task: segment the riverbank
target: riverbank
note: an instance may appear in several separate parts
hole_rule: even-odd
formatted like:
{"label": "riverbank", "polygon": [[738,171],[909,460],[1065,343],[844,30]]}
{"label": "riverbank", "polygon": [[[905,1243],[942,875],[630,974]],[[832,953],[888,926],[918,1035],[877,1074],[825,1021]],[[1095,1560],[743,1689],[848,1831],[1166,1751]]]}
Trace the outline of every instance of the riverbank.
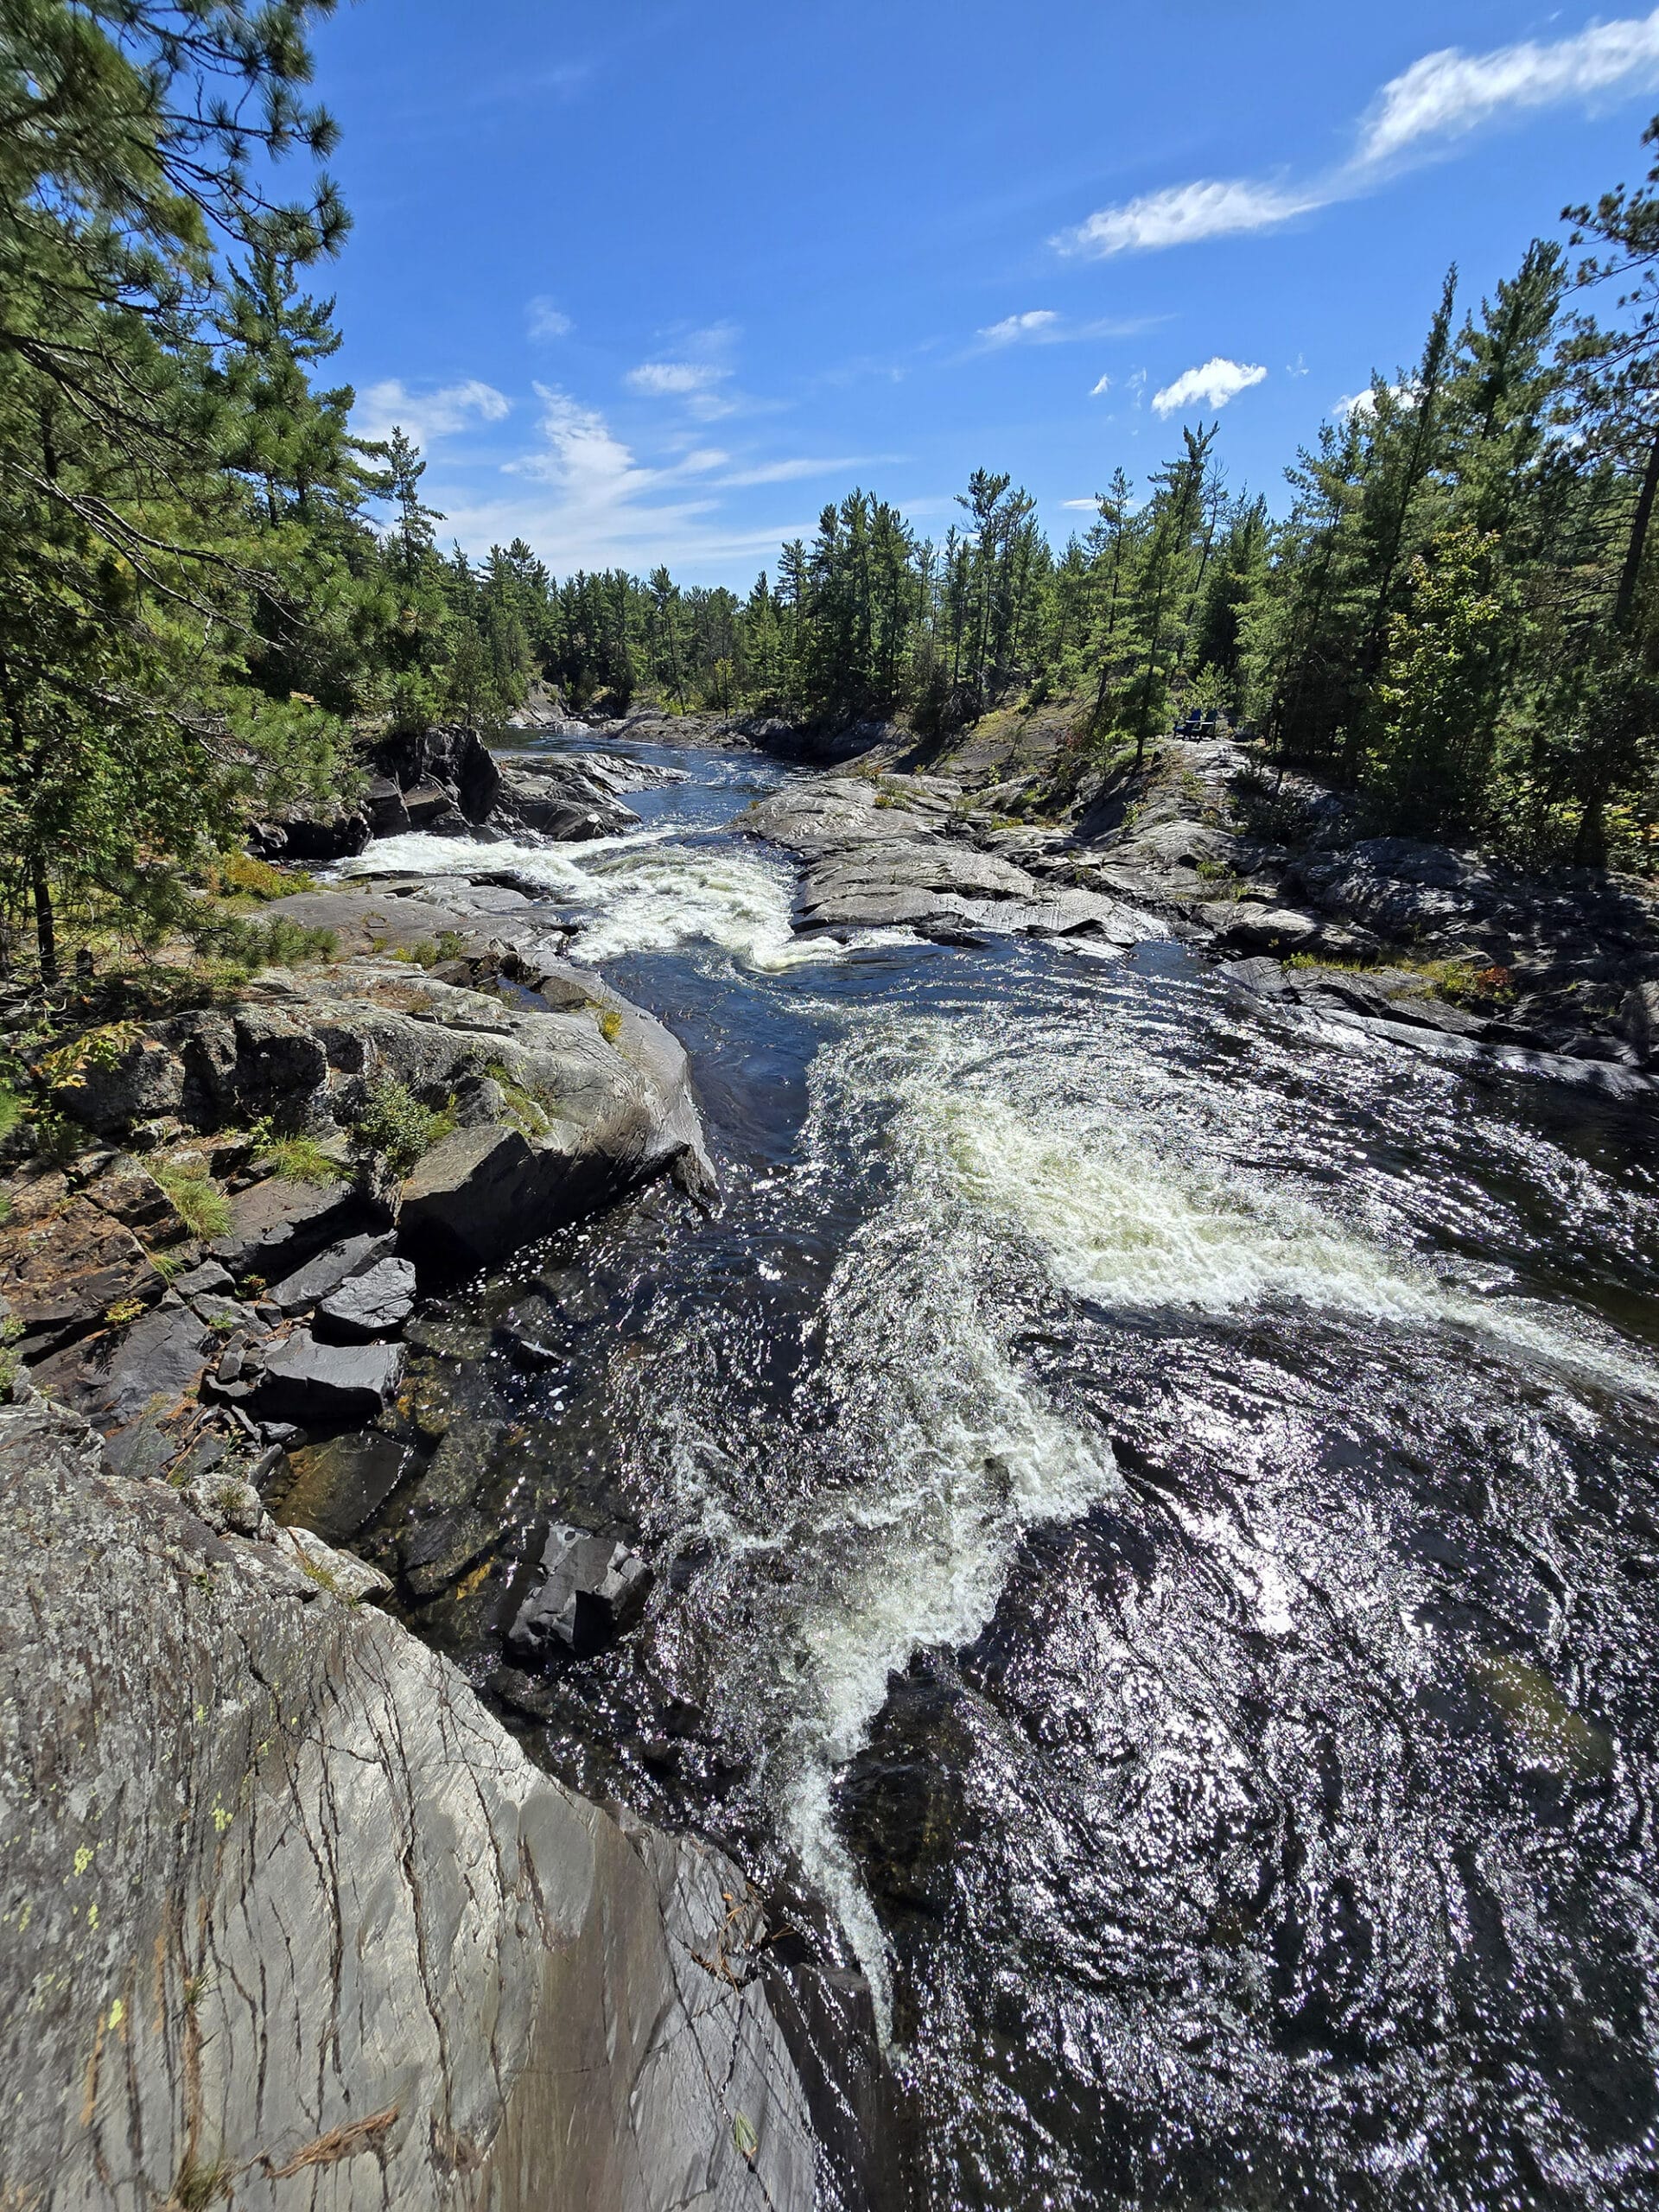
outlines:
{"label": "riverbank", "polygon": [[[1357,2189],[1379,2127],[1436,2206],[1459,2201],[1434,2176],[1520,2154],[1513,2106],[1478,2088],[1524,2065],[1561,2171],[1592,2171],[1580,2105],[1605,2044],[1541,2055],[1504,2007],[1516,1975],[1560,1994],[1626,1957],[1635,1901],[1659,1892],[1628,1798],[1659,1762],[1637,1681],[1658,1641],[1643,1484],[1653,1462],[1655,1221],[1644,1098],[1404,1049],[1394,1037],[1241,987],[1182,902],[1133,882],[1058,882],[924,772],[815,776],[753,749],[638,745],[655,779],[628,795],[630,824],[582,841],[406,830],[348,856],[285,918],[333,928],[352,998],[383,972],[416,1034],[468,1036],[506,1107],[523,1107],[487,1064],[564,963],[588,1038],[624,1003],[670,1032],[684,1057],[719,1193],[661,1173],[474,1268],[394,1250],[424,1277],[390,1399],[278,1440],[264,1508],[386,1579],[382,1601],[565,1790],[719,1847],[765,1897],[774,1929],[760,1975],[810,2100],[823,2167],[850,2205],[1202,2196],[1315,2166]],[[1503,1951],[1461,1947],[1442,1872],[1472,1866],[1506,1931]],[[1541,1920],[1524,1917],[1529,1881],[1560,1819],[1595,1846]],[[1642,2082],[1619,2075],[1614,2142],[1641,2134]],[[1427,2113],[1433,2157],[1388,2131],[1405,2109]],[[1427,2005],[1450,2024],[1426,2062],[1414,2025]],[[1582,1602],[1567,1618],[1550,1595],[1566,1557]],[[588,1643],[578,1573],[610,1614]],[[589,731],[540,741],[592,753],[616,744]]]}
{"label": "riverbank", "polygon": [[[816,798],[760,812],[752,827],[809,858],[814,871],[796,918],[810,928],[836,928],[837,915],[938,932],[959,926],[1086,931],[1090,898],[1134,907],[1228,969],[1236,987],[1328,1022],[1367,1027],[1407,1050],[1637,1100],[1649,1096],[1659,1057],[1659,891],[1649,878],[1580,868],[1530,874],[1476,850],[1365,834],[1351,800],[1332,786],[1264,764],[1255,747],[1224,735],[1171,736],[1154,744],[1141,770],[1128,755],[1101,766],[1074,741],[1072,714],[1059,708],[1000,711],[950,741],[920,743],[910,731],[880,723],[805,731],[784,722],[640,714],[607,728],[615,739],[717,747],[737,743],[817,769],[840,822],[825,824]],[[941,854],[965,849],[987,856],[988,869],[966,860],[942,869]],[[854,900],[813,899],[839,875]],[[1047,914],[1018,918],[1020,904],[1048,907]]]}
{"label": "riverbank", "polygon": [[[769,1936],[761,1903],[728,1859],[601,1808],[538,1774],[461,1675],[383,1611],[394,1580],[282,1520],[292,1449],[381,1421],[391,1484],[406,1472],[410,1338],[455,1277],[663,1176],[706,1200],[715,1183],[683,1051],[661,1026],[530,932],[518,950],[469,915],[383,902],[368,889],[298,894],[315,959],[148,1020],[91,1001],[34,1057],[37,1115],[15,1141],[0,1236],[0,1290],[16,1402],[0,1408],[0,1517],[11,1560],[0,1708],[7,1841],[0,1886],[8,2091],[0,2196],[37,2206],[310,2202],[321,2173],[340,2203],[659,2208],[685,2201],[806,2209],[817,2202],[814,2126],[762,1976]],[[563,1558],[563,1604],[542,1594],[537,1619],[554,1651],[616,1632],[651,1575],[613,1541]],[[446,1589],[499,1541],[470,1500],[418,1496],[397,1573],[405,1592]],[[52,1155],[15,1156],[41,1129]]]}

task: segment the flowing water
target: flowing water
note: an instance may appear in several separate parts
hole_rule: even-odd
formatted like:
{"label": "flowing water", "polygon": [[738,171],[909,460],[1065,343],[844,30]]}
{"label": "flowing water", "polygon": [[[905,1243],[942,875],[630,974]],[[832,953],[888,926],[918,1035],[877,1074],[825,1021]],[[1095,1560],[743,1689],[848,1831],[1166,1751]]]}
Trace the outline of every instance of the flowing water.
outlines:
{"label": "flowing water", "polygon": [[[1238,996],[1173,945],[1114,958],[1030,941],[944,949],[890,933],[840,947],[791,938],[791,863],[723,825],[791,772],[747,757],[684,753],[692,781],[639,798],[642,830],[591,847],[478,848],[410,837],[373,849],[371,868],[509,867],[582,931],[572,951],[667,1020],[690,1051],[726,1195],[711,1216],[664,1187],[532,1251],[459,1298],[444,1385],[515,1440],[499,1507],[522,1556],[548,1510],[599,1507],[639,1535],[662,1576],[643,1631],[545,1685],[530,1739],[560,1771],[722,1837],[785,1892],[821,1901],[830,1943],[861,1970],[905,2101],[904,2142],[869,2147],[927,2207],[1608,2207],[1659,2202],[1659,1199],[1650,1122],[1539,1085],[1487,1084]],[[432,1619],[481,1682],[500,1662],[497,1615],[479,1604]]]}

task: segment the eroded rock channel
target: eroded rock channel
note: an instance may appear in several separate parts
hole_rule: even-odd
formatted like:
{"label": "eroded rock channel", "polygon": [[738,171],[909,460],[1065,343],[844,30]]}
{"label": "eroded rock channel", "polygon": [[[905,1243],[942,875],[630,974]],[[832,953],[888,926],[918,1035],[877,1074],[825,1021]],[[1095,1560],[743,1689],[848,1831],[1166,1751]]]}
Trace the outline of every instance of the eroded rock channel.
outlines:
{"label": "eroded rock channel", "polygon": [[[1482,945],[1503,893],[1410,853],[1363,853],[1342,872],[1267,852],[1262,895],[1216,902],[1205,830],[1152,821],[1137,856],[1007,824],[946,778],[816,777],[653,730],[582,768],[595,820],[553,813],[563,739],[533,748],[466,813],[461,780],[336,840],[340,880],[289,907],[341,937],[332,976],[263,980],[242,1009],[188,1017],[64,1076],[105,1147],[40,1192],[80,1261],[21,1260],[2,1289],[30,1332],[35,1372],[109,1433],[110,1465],[55,1430],[17,1483],[28,1541],[85,1560],[64,1675],[65,1696],[133,1712],[170,1853],[157,1895],[111,1904],[91,2133],[61,2139],[157,2189],[223,2155],[258,2202],[326,2170],[340,2201],[969,2206],[1625,2204],[1653,2185],[1659,1863],[1647,1815],[1659,1768],[1649,1681],[1659,1649],[1659,1208],[1642,976],[1599,1029],[1450,1001],[1411,969],[1354,959],[1405,906]],[[233,1215],[115,1341],[93,1322],[137,1286],[155,1238],[134,1128],[194,1136]],[[312,2129],[270,2130],[239,2044],[264,1948],[281,1940],[286,1990],[326,1989],[326,2021],[289,1994],[282,2058]],[[197,1774],[144,1686],[171,1673],[232,1682],[248,1730],[239,1778]],[[339,1139],[382,1071],[447,1123],[394,1190],[357,1174]],[[302,1067],[329,1179],[295,1185],[219,1152]],[[53,1723],[96,1868],[132,1808],[99,1795],[107,1736]],[[607,1975],[603,2018],[661,1999],[620,2056],[549,2051]],[[318,1863],[375,1827],[400,1839],[346,1908],[317,1904]],[[170,1641],[121,1652],[107,1629],[147,1574],[177,1585]],[[85,1939],[81,1894],[42,1864],[44,1975]],[[410,1744],[487,1783],[423,1808]],[[43,2008],[66,2068],[84,2064],[83,1992]],[[385,1580],[378,1611],[327,1587],[333,1555]],[[175,2086],[153,2158],[134,2081]],[[435,1925],[459,1963],[450,2013],[430,2000]],[[292,1850],[293,1891],[261,1889],[259,1836]],[[238,1416],[232,1451],[194,1428],[204,1399]],[[376,1943],[406,1979],[361,2002]],[[41,1850],[76,1850],[54,1807]]]}

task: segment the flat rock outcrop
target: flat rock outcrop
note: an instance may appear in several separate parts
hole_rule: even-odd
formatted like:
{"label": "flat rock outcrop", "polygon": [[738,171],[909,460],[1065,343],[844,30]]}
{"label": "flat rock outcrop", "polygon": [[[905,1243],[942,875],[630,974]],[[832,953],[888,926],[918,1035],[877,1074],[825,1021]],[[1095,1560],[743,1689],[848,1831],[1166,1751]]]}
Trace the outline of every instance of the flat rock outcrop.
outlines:
{"label": "flat rock outcrop", "polygon": [[1231,988],[1334,1027],[1326,1033],[1350,1032],[1478,1073],[1543,1079],[1642,1107],[1659,1101],[1659,1081],[1622,1060],[1551,1050],[1550,1039],[1507,1020],[1482,1015],[1436,997],[1420,976],[1386,968],[1359,974],[1313,965],[1291,970],[1272,957],[1259,955],[1224,963],[1218,972]]}
{"label": "flat rock outcrop", "polygon": [[[459,1149],[492,1157],[491,1205],[454,1257],[491,1260],[632,1186],[671,1169],[695,1189],[715,1183],[683,1050],[663,1027],[584,972],[548,957],[508,994],[437,978],[416,965],[370,955],[319,973],[267,972],[236,1006],[196,1009],[129,1033],[99,1033],[64,1069],[52,1095],[58,1108],[99,1135],[117,1136],[141,1114],[188,1132],[247,1123],[275,1112],[286,1128],[349,1136],[378,1084],[390,1080],[458,1127]],[[214,1252],[235,1270],[257,1251],[266,1281],[283,1275],[353,1227],[350,1186],[346,1182],[249,1198]],[[345,893],[307,898],[308,913],[355,909],[365,902]],[[275,1207],[285,1215],[274,1238],[251,1215]],[[408,1243],[426,1237],[427,1213],[412,1208]],[[333,1283],[302,1286],[301,1304],[332,1291]],[[464,1175],[454,1181],[460,1205],[468,1205]],[[271,1249],[285,1243],[293,1254],[271,1262]]]}
{"label": "flat rock outcrop", "polygon": [[203,1502],[221,1534],[168,1486],[113,1475],[86,1427],[39,1399],[0,1409],[0,2203],[35,2212],[133,2212],[230,2202],[242,2212],[810,2212],[817,2158],[802,2092],[757,1972],[761,1916],[739,1873],[715,1851],[614,1819],[536,1771],[449,1665],[354,1594],[364,1585],[315,1538],[279,1540],[245,1485],[226,1479]]}
{"label": "flat rock outcrop", "polygon": [[742,828],[804,855],[809,866],[796,906],[796,928],[803,933],[893,927],[946,938],[978,933],[1090,937],[1122,948],[1168,936],[1166,925],[1156,917],[1098,892],[1047,884],[1011,858],[947,833],[959,788],[937,778],[906,777],[899,796],[871,778],[826,778],[758,803],[741,817]]}

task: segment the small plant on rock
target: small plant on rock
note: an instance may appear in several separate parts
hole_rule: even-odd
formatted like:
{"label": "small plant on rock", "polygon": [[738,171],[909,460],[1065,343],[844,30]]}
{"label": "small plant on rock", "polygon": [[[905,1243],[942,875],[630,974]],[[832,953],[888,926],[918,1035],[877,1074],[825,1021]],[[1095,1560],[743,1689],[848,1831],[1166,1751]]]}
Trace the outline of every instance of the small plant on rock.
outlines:
{"label": "small plant on rock", "polygon": [[213,1182],[205,1165],[192,1163],[161,1163],[149,1171],[177,1214],[193,1236],[204,1241],[225,1235],[231,1226],[232,1209],[228,1198]]}
{"label": "small plant on rock", "polygon": [[353,1153],[362,1159],[380,1160],[394,1175],[405,1176],[423,1154],[454,1128],[454,1116],[426,1107],[397,1078],[386,1076],[370,1087],[366,1105],[352,1128],[349,1141]]}
{"label": "small plant on rock", "polygon": [[16,1316],[10,1316],[0,1324],[0,1400],[9,1400],[13,1394],[22,1370],[22,1357],[16,1347],[23,1332],[23,1324]]}
{"label": "small plant on rock", "polygon": [[36,1114],[33,1123],[36,1149],[41,1157],[53,1164],[61,1166],[74,1159],[87,1143],[86,1133],[80,1126],[54,1108],[45,1108]]}
{"label": "small plant on rock", "polygon": [[315,1138],[297,1134],[278,1135],[269,1118],[257,1122],[251,1131],[256,1159],[269,1165],[277,1178],[289,1182],[321,1187],[340,1179],[340,1168]]}

